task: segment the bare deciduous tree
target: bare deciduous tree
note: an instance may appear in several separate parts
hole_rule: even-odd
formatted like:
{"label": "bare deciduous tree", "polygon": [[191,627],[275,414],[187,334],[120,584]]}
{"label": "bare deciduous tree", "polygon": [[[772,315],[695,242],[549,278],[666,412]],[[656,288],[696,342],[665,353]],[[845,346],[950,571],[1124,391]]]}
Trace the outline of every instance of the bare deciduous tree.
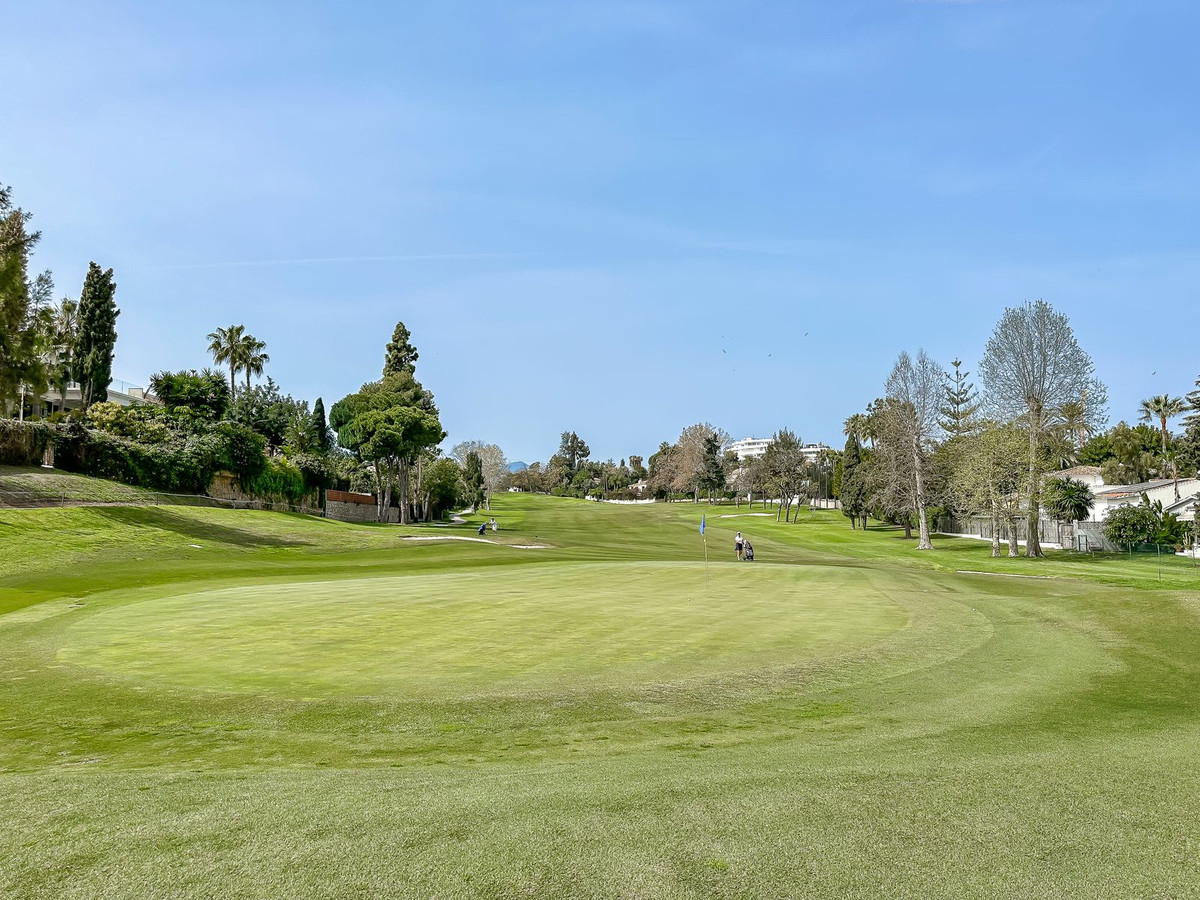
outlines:
{"label": "bare deciduous tree", "polygon": [[709,456],[709,443],[711,438],[717,438],[719,451],[723,451],[729,445],[729,434],[705,422],[687,426],[681,433],[673,452],[674,477],[672,487],[677,492],[689,492],[693,494],[694,502],[698,502],[702,482]]}
{"label": "bare deciduous tree", "polygon": [[911,507],[918,520],[918,550],[932,550],[927,513],[927,472],[929,447],[938,428],[946,374],[922,348],[914,359],[905,351],[901,352],[886,383],[887,401],[876,415],[876,430],[898,449],[903,447],[903,456],[896,456],[893,474],[904,482],[911,499]]}
{"label": "bare deciduous tree", "polygon": [[1078,344],[1066,316],[1055,311],[1049,303],[1039,300],[1005,310],[988,343],[979,369],[989,407],[998,419],[1019,421],[1027,433],[1028,445],[1027,513],[1029,529],[1027,552],[1028,557],[1042,557],[1038,531],[1041,494],[1043,437],[1061,409],[1071,402],[1084,402],[1086,419],[1098,422],[1103,419],[1107,396],[1105,387],[1094,376],[1094,366],[1090,357]]}
{"label": "bare deciduous tree", "polygon": [[451,451],[450,456],[465,467],[467,455],[474,451],[479,457],[482,467],[484,483],[484,500],[486,508],[490,511],[490,501],[494,492],[499,489],[507,474],[507,460],[501,448],[497,445],[475,440],[458,443]]}

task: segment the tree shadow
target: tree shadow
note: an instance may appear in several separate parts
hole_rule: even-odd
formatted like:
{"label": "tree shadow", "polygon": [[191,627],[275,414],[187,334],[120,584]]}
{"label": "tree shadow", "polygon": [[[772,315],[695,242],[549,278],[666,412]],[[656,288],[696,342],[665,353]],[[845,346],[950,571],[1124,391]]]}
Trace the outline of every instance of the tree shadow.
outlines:
{"label": "tree shadow", "polygon": [[142,529],[173,533],[197,542],[205,541],[252,548],[310,546],[314,542],[300,538],[273,535],[185,515],[166,507],[92,507],[97,516],[129,529]]}

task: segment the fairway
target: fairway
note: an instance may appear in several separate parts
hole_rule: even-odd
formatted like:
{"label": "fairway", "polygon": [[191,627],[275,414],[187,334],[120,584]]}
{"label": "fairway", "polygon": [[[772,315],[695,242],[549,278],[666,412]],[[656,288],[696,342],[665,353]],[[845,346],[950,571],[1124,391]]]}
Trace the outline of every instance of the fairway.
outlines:
{"label": "fairway", "polygon": [[[890,528],[853,531],[837,512],[804,513],[797,525],[683,504],[625,507],[507,494],[493,509],[502,526],[494,543],[404,538],[475,535],[472,523],[447,528],[352,525],[277,513],[176,508],[0,510],[0,895],[6,898],[699,897],[1189,897],[1199,892],[1200,625],[1197,569],[1181,561],[1080,556],[992,561],[985,544],[944,538],[923,555]],[[752,535],[759,562],[732,560],[733,530]],[[696,526],[708,512],[709,566]]]}

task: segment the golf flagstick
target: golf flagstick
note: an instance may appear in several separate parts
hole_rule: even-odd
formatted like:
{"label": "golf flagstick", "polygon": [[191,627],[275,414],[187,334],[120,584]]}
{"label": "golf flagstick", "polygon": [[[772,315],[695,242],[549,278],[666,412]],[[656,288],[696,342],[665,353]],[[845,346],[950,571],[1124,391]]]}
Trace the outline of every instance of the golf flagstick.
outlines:
{"label": "golf flagstick", "polygon": [[709,573],[707,547],[707,541],[705,531],[705,515],[702,514],[702,519],[699,530],[702,537],[704,547],[705,567],[705,581],[706,591],[708,590],[709,582]]}

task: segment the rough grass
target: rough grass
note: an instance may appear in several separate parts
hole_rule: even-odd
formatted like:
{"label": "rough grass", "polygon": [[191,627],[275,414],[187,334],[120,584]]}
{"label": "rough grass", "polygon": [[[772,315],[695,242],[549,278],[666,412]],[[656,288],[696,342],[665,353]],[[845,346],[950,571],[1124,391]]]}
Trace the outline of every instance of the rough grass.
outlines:
{"label": "rough grass", "polygon": [[156,496],[151,491],[117,482],[37,467],[14,467],[0,466],[0,503],[9,502],[17,505],[22,501],[79,501],[101,503],[127,503],[150,502]]}
{"label": "rough grass", "polygon": [[[1147,559],[1056,554],[1043,561],[989,559],[987,544],[952,538],[924,555],[887,528],[854,533],[837,513],[807,514],[794,526],[762,518],[709,519],[709,589],[693,506],[620,507],[505,495],[496,510],[505,544],[549,543],[545,552],[461,542],[403,542],[405,534],[471,534],[471,530],[357,526],[275,513],[169,508],[0,511],[0,895],[16,897],[1181,897],[1197,895],[1200,704],[1200,579],[1187,560]],[[761,562],[732,563],[734,529],[750,534]],[[1029,580],[956,574],[960,569],[1058,576]]]}

